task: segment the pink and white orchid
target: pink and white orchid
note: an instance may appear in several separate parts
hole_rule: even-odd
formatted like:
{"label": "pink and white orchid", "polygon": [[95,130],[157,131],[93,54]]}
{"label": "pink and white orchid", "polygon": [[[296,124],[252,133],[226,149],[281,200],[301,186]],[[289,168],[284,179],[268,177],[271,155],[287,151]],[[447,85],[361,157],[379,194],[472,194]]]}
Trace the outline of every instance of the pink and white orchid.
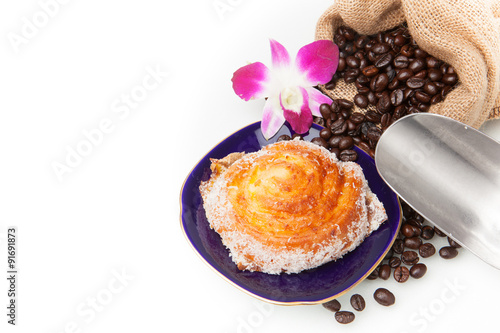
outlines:
{"label": "pink and white orchid", "polygon": [[339,48],[330,40],[319,40],[303,46],[298,52],[294,63],[292,63],[288,52],[280,43],[271,39],[272,69],[260,62],[252,63],[238,69],[233,75],[232,81],[235,93],[244,100],[257,99],[267,97],[263,112],[261,127],[264,137],[268,139],[275,135],[285,120],[289,122],[294,132],[302,134],[308,131],[313,122],[313,116],[321,117],[319,106],[324,103],[332,103],[332,100],[314,87],[319,84],[324,84],[330,81],[337,69],[339,56]]}

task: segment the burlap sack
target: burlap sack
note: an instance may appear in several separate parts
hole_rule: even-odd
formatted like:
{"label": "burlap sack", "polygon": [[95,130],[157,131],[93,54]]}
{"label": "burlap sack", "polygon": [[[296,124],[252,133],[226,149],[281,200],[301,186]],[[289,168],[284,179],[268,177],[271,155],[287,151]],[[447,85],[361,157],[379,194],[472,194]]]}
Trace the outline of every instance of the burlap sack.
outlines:
{"label": "burlap sack", "polygon": [[[317,23],[315,39],[333,39],[334,32],[341,25],[349,26],[361,34],[373,34],[390,29],[406,21],[411,34],[419,46],[430,54],[452,65],[459,76],[459,85],[448,94],[444,101],[431,106],[429,112],[445,115],[474,127],[479,128],[487,119],[500,118],[500,0],[487,1],[479,0],[379,0],[372,1],[362,0],[335,0],[334,4],[324,12]],[[330,91],[323,89],[326,94],[333,98],[346,98],[351,100],[357,90],[353,84],[347,85],[340,79],[335,89]]]}

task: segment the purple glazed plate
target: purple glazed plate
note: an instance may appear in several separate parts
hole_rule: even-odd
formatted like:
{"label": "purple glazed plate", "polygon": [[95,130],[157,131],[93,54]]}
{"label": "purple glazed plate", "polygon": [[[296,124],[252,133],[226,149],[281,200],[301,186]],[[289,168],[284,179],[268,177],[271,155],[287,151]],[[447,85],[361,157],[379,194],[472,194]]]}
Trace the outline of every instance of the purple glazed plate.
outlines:
{"label": "purple glazed plate", "polygon": [[[361,243],[356,249],[337,260],[297,274],[286,274],[274,275],[258,272],[240,271],[230,258],[229,252],[222,243],[220,236],[210,228],[206,218],[199,189],[200,182],[208,179],[210,175],[210,158],[222,158],[233,152],[251,152],[258,151],[264,146],[275,142],[280,135],[293,133],[286,124],[273,138],[267,141],[261,133],[260,122],[256,122],[234,133],[222,141],[200,160],[187,177],[181,190],[180,198],[181,212],[181,227],[187,239],[199,256],[223,278],[237,288],[257,298],[274,304],[289,305],[322,303],[340,296],[358,284],[374,270],[390,249],[398,233],[401,222],[401,208],[396,194],[387,186],[378,173],[373,159],[361,149],[354,147],[358,154],[358,161],[372,190],[383,203],[389,219]],[[322,128],[314,123],[312,128],[303,137],[307,141],[318,136]]]}

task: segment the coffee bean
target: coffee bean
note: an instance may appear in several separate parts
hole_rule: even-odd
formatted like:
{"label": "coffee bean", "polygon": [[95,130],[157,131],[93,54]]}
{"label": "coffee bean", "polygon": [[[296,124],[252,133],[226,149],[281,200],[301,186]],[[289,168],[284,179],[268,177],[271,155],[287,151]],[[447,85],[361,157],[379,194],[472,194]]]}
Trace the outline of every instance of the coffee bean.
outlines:
{"label": "coffee bean", "polygon": [[380,68],[378,69],[384,68],[390,65],[393,59],[393,55],[390,53],[386,53],[377,58],[377,59],[375,62],[375,67]]}
{"label": "coffee bean", "polygon": [[378,288],[374,293],[374,298],[376,302],[384,306],[390,306],[394,304],[395,304],[395,297],[393,293],[388,290],[384,288]]}
{"label": "coffee bean", "polygon": [[378,74],[371,80],[370,85],[370,89],[375,92],[381,92],[386,89],[387,85],[388,85],[389,81],[388,75],[385,73],[381,73],[379,74]]}
{"label": "coffee bean", "polygon": [[329,149],[331,153],[335,155],[338,160],[340,157],[340,152],[341,152],[339,148],[332,147]]}
{"label": "coffee bean", "polygon": [[402,46],[400,52],[403,55],[407,57],[413,57],[414,55],[414,49],[411,45],[407,44],[407,45]]}
{"label": "coffee bean", "polygon": [[311,142],[316,144],[322,147],[326,148],[330,147],[329,146],[326,140],[320,137],[316,137],[312,139]]}
{"label": "coffee bean", "polygon": [[390,96],[391,104],[394,106],[398,106],[402,104],[404,99],[404,94],[402,89],[397,89],[392,91]]}
{"label": "coffee bean", "polygon": [[404,243],[405,247],[412,249],[419,249],[419,248],[422,243],[422,241],[420,237],[416,236],[414,237],[409,237],[404,239]]}
{"label": "coffee bean", "polygon": [[398,254],[402,254],[404,250],[404,244],[402,239],[396,239],[393,244],[392,248],[394,252]]}
{"label": "coffee bean", "polygon": [[[379,123],[381,118],[380,114],[377,113],[373,111],[368,111],[365,115],[365,119],[370,123]],[[365,134],[366,136],[366,133]]]}
{"label": "coffee bean", "polygon": [[444,246],[446,247],[442,247],[439,251],[439,255],[443,258],[446,259],[450,259],[454,258],[458,255],[458,251],[455,247],[449,246]]}
{"label": "coffee bean", "polygon": [[443,75],[438,69],[432,68],[428,70],[428,78],[432,81],[437,81],[441,80],[441,79]]}
{"label": "coffee bean", "polygon": [[425,92],[431,96],[432,96],[436,95],[439,91],[437,85],[432,82],[427,82],[424,86],[423,88]]}
{"label": "coffee bean", "polygon": [[352,113],[349,119],[354,123],[356,124],[360,124],[364,121],[365,117],[363,113],[357,112],[353,112],[355,113]]}
{"label": "coffee bean", "polygon": [[415,96],[417,100],[423,103],[429,103],[431,98],[431,96],[427,94],[426,93],[421,91],[417,91],[416,93],[415,91]]}
{"label": "coffee bean", "polygon": [[325,308],[333,312],[336,312],[340,310],[341,309],[341,305],[339,301],[335,299],[333,300],[332,300],[322,304],[324,308]]}
{"label": "coffee bean", "polygon": [[354,140],[349,136],[345,136],[341,138],[338,144],[338,148],[341,150],[351,149],[352,148],[354,144]]}
{"label": "coffee bean", "polygon": [[355,311],[363,311],[365,307],[365,302],[364,298],[360,295],[359,294],[355,294],[351,296],[350,301],[351,305]]}
{"label": "coffee bean", "polygon": [[380,278],[384,280],[388,280],[390,278],[391,272],[391,266],[388,264],[384,264],[379,267],[378,275],[379,277]]}
{"label": "coffee bean", "polygon": [[393,62],[394,66],[395,67],[400,69],[408,67],[409,63],[409,58],[403,55],[397,55],[399,56],[395,57]]}
{"label": "coffee bean", "polygon": [[342,161],[356,161],[358,157],[357,153],[355,150],[347,149],[340,152],[340,157],[338,158]]}
{"label": "coffee bean", "polygon": [[330,117],[332,112],[331,106],[325,103],[323,103],[322,105],[321,103],[319,110],[320,108],[320,112],[322,116],[322,117],[326,119]]}
{"label": "coffee bean", "polygon": [[401,265],[401,261],[400,258],[396,257],[391,257],[389,260],[389,266],[392,268],[396,268],[400,266]]}
{"label": "coffee bean", "polygon": [[354,322],[355,317],[354,313],[353,313],[349,311],[337,311],[335,314],[335,318],[337,321],[338,322],[342,324],[347,324],[352,322],[353,320]]}
{"label": "coffee bean", "polygon": [[403,263],[410,266],[415,264],[419,261],[419,257],[417,252],[408,250],[410,251],[404,251],[401,256],[401,259]]}
{"label": "coffee bean", "polygon": [[382,54],[388,52],[390,49],[390,45],[386,43],[377,43],[371,47],[371,51],[377,54]]}
{"label": "coffee bean", "polygon": [[332,134],[336,135],[340,135],[344,133],[347,129],[347,125],[344,119],[343,118],[339,118],[339,119],[332,123],[332,124],[330,127]]}
{"label": "coffee bean", "polygon": [[406,80],[406,84],[408,88],[413,89],[418,89],[423,87],[425,83],[425,80],[414,76],[413,76]]}
{"label": "coffee bean", "polygon": [[353,102],[350,101],[346,99],[338,99],[337,101],[340,108],[346,109],[348,110],[352,109],[354,105]]}
{"label": "coffee bean", "polygon": [[452,86],[455,85],[458,81],[458,76],[455,74],[444,74],[441,80],[441,82],[446,83],[444,84]]}
{"label": "coffee bean", "polygon": [[427,271],[427,267],[425,264],[421,263],[416,263],[418,264],[413,265],[410,270],[410,274],[413,278],[418,279],[419,279],[424,276]]}
{"label": "coffee bean", "polygon": [[433,244],[429,243],[424,243],[420,245],[419,249],[419,253],[422,258],[427,258],[432,256],[435,254],[436,250]]}
{"label": "coffee bean", "polygon": [[382,134],[382,131],[377,127],[371,127],[367,132],[366,136],[367,136],[369,140],[378,141]]}
{"label": "coffee bean", "polygon": [[429,240],[433,238],[434,234],[434,228],[430,226],[426,226],[422,227],[422,232],[421,237],[426,240]]}
{"label": "coffee bean", "polygon": [[401,231],[404,236],[410,238],[408,237],[413,237],[418,235],[418,228],[408,223],[404,223],[401,228]]}
{"label": "coffee bean", "polygon": [[352,68],[359,68],[360,66],[360,60],[357,58],[353,56],[349,56],[346,58],[346,62],[347,66],[348,66]]}
{"label": "coffee bean", "polygon": [[368,100],[367,96],[360,94],[356,94],[354,97],[354,102],[358,107],[362,108],[366,108],[368,105]]}
{"label": "coffee bean", "polygon": [[326,127],[322,129],[319,134],[321,138],[323,138],[325,140],[329,140],[332,134],[330,128],[326,128]]}
{"label": "coffee bean", "polygon": [[433,57],[427,57],[426,60],[426,64],[428,68],[438,68],[440,66],[441,62],[437,59]]}
{"label": "coffee bean", "polygon": [[376,280],[378,277],[378,270],[377,268],[371,272],[367,278],[369,280]]}
{"label": "coffee bean", "polygon": [[404,82],[408,80],[409,78],[413,76],[413,72],[409,69],[404,69],[400,70],[396,76],[396,77],[398,80],[399,81]]}
{"label": "coffee bean", "polygon": [[331,136],[328,142],[329,146],[333,148],[337,148],[339,147],[340,139],[341,141],[343,137],[340,135],[334,135],[332,136]]}
{"label": "coffee bean", "polygon": [[398,266],[394,271],[394,275],[393,273],[394,278],[397,282],[402,283],[406,282],[409,278],[410,274],[408,268],[404,266]]}
{"label": "coffee bean", "polygon": [[373,65],[370,65],[362,69],[362,74],[367,77],[373,77],[378,74],[379,71],[377,67]]}
{"label": "coffee bean", "polygon": [[[377,112],[381,113],[385,113],[390,111],[391,109],[391,100],[389,95],[387,91],[385,91],[381,93],[376,106]],[[380,120],[376,121],[379,122]]]}

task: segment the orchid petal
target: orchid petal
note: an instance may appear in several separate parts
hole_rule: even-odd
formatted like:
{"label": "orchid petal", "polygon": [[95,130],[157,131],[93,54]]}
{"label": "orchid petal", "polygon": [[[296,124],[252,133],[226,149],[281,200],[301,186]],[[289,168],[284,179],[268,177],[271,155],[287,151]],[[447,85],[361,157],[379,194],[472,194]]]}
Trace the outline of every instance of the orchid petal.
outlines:
{"label": "orchid petal", "polygon": [[338,67],[339,53],[338,46],[329,40],[319,40],[303,46],[298,52],[295,63],[298,70],[304,74],[307,81],[313,86],[320,84],[325,84],[331,80]]}
{"label": "orchid petal", "polygon": [[273,67],[277,68],[282,67],[286,67],[290,65],[290,57],[288,52],[285,47],[276,41],[272,39],[270,39],[271,49],[272,61]]}
{"label": "orchid petal", "polygon": [[308,103],[308,95],[306,89],[299,87],[285,89],[280,95],[280,104],[283,111],[284,118],[290,123],[293,131],[299,134],[307,133],[313,122],[312,113]]}
{"label": "orchid petal", "polygon": [[311,87],[307,87],[309,88],[305,88],[308,94],[309,98],[309,107],[311,111],[313,116],[322,117],[321,113],[320,112],[320,105],[323,104],[330,104],[333,102],[332,99],[315,88]]}
{"label": "orchid petal", "polygon": [[267,82],[269,81],[270,73],[269,69],[261,62],[255,62],[240,68],[234,73],[232,79],[234,91],[238,96],[246,101],[266,97],[266,90]]}
{"label": "orchid petal", "polygon": [[285,122],[285,118],[282,111],[279,100],[276,96],[267,100],[264,107],[261,125],[261,129],[266,140],[274,136]]}

